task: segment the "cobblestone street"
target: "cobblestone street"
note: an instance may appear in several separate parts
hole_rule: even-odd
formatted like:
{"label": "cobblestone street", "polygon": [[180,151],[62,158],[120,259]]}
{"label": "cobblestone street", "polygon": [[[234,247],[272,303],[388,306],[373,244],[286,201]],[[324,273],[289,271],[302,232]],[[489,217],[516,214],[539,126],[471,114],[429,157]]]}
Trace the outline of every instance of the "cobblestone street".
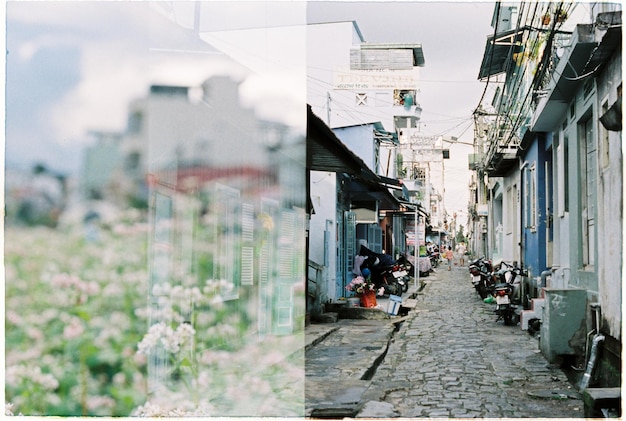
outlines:
{"label": "cobblestone street", "polygon": [[[405,417],[409,418],[432,417],[475,418],[532,418],[547,417],[584,418],[582,401],[561,369],[549,365],[539,351],[538,340],[516,326],[505,326],[502,321],[496,322],[492,304],[485,304],[474,291],[467,274],[467,269],[456,267],[449,271],[441,266],[437,272],[424,279],[427,285],[417,299],[417,306],[394,334],[382,361],[369,381],[350,377],[350,371],[343,370],[344,381],[350,381],[351,390],[363,389],[359,401],[357,417]],[[364,338],[344,333],[348,328],[345,324],[328,336],[337,344],[348,346],[350,337],[360,340]],[[310,367],[317,367],[317,376],[324,376],[307,352],[307,380]],[[328,382],[328,387],[334,386],[334,396],[342,395],[341,385]],[[329,372],[328,381],[342,375],[342,370]],[[371,349],[379,349],[383,333],[376,336],[378,343]],[[326,358],[324,364],[332,364],[332,358]],[[384,331],[381,323],[378,330]]]}

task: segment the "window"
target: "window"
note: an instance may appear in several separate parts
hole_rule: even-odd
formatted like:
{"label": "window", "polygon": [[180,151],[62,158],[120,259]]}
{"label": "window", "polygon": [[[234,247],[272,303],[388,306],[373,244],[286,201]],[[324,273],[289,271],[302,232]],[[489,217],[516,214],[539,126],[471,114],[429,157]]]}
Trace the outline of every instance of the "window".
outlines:
{"label": "window", "polygon": [[565,212],[569,212],[569,185],[570,187],[569,178],[569,138],[565,135],[563,144],[564,162],[564,184],[565,188],[563,189],[564,201],[564,208],[563,208]]}
{"label": "window", "polygon": [[356,96],[356,105],[359,106],[363,106],[367,105],[367,93],[357,93]]}
{"label": "window", "polygon": [[413,179],[419,181],[422,186],[425,181],[426,177],[426,173],[425,168],[422,168],[415,165],[414,167],[413,165]]}
{"label": "window", "polygon": [[137,171],[139,170],[140,162],[141,157],[139,152],[131,152],[125,159],[125,164],[124,162],[125,169],[129,172]]}
{"label": "window", "polygon": [[536,206],[536,164],[534,163],[525,171],[525,179],[526,201],[526,227],[534,231],[536,230],[536,213],[537,215]]}
{"label": "window", "polygon": [[582,250],[582,263],[585,268],[594,266],[595,257],[595,196],[597,164],[597,153],[595,141],[593,134],[593,125],[592,118],[590,117],[580,123],[578,127],[579,131],[580,165],[581,208]]}
{"label": "window", "polygon": [[517,225],[518,200],[517,193],[517,185],[514,185],[506,189],[506,199],[507,205],[504,211],[505,215],[505,234],[512,234],[514,231]]}
{"label": "window", "polygon": [[397,105],[403,106],[406,108],[415,105],[416,91],[414,90],[403,90],[396,89],[394,92],[394,105],[399,106]]}
{"label": "window", "polygon": [[[605,169],[609,166],[609,133],[607,129],[601,124],[598,125],[600,133],[599,137],[601,149],[601,160],[602,168]],[[602,107],[601,115],[603,115],[607,112],[609,108],[607,99],[602,103]]]}
{"label": "window", "polygon": [[556,155],[556,163],[557,193],[558,215],[563,218],[569,210],[569,189],[568,162],[569,158],[568,147],[568,138],[565,134],[566,125],[564,125],[560,138],[558,133],[555,133]]}

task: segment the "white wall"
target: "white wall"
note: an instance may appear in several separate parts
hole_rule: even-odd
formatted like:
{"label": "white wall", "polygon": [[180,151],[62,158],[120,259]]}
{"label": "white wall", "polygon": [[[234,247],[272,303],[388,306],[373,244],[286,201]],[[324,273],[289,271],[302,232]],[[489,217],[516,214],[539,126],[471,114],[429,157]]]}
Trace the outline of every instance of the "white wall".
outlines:
{"label": "white wall", "polygon": [[375,148],[374,141],[373,126],[368,124],[343,128],[338,128],[333,130],[338,139],[354,153],[363,160],[370,170],[376,173],[377,171],[375,159]]}
{"label": "white wall", "polygon": [[[328,264],[325,272],[327,278],[322,281],[321,289],[328,288],[324,295],[324,291],[322,291],[321,301],[325,302],[328,298],[336,295],[335,287],[336,269],[336,192],[336,174],[333,172],[311,171],[310,180],[311,199],[315,213],[311,215],[309,235],[309,259],[321,265],[325,264],[325,251],[327,254],[327,259]],[[324,251],[324,231],[328,228],[332,234],[329,237],[328,250]],[[330,224],[326,223],[331,220]]]}
{"label": "white wall", "polygon": [[[623,178],[624,174],[621,132],[606,131],[602,125],[598,122],[598,165],[599,173],[597,199],[597,217],[598,243],[597,252],[599,300],[601,305],[603,317],[608,324],[609,334],[617,339],[621,339],[621,311],[623,248]],[[617,100],[617,87],[621,82],[621,52],[617,52],[617,56],[611,61],[604,75],[599,80],[598,87],[598,116],[603,114],[602,107],[604,103],[609,107]]]}
{"label": "white wall", "polygon": [[518,243],[519,245],[521,233],[520,224],[521,215],[520,192],[520,171],[514,169],[513,176],[503,179],[503,236],[502,253],[503,259],[509,262],[516,261],[521,264],[521,258]]}

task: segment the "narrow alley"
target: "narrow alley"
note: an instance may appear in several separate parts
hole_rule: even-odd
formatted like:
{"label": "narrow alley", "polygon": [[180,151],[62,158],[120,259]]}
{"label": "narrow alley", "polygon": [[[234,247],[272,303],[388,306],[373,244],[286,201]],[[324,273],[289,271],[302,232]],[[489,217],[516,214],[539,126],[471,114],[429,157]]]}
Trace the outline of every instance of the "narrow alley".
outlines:
{"label": "narrow alley", "polygon": [[[340,320],[330,333],[306,353],[308,415],[315,419],[337,415],[360,417],[404,417],[411,418],[434,417],[471,418],[536,418],[545,417],[584,418],[583,405],[575,388],[561,369],[550,365],[539,351],[538,340],[516,326],[506,326],[493,315],[493,304],[485,304],[474,291],[464,267],[456,267],[449,271],[442,267],[425,279],[427,284],[417,299],[417,307],[409,313],[407,319],[394,331],[393,318],[386,320]],[[353,367],[366,360],[378,365],[373,375],[361,376],[367,369],[360,365],[360,370],[332,369],[333,365],[346,365],[345,354],[351,354]],[[372,343],[364,343],[363,324],[375,333]],[[321,355],[315,351],[329,344],[336,347],[336,353],[328,349]],[[390,338],[388,349],[382,345],[387,331]],[[326,400],[319,397],[326,394]]]}

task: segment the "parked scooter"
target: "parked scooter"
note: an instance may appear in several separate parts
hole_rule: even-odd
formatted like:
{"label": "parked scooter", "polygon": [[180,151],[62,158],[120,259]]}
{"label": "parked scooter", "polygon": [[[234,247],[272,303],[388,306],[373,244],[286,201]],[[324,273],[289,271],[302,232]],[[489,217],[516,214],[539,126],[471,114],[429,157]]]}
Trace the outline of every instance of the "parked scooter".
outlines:
{"label": "parked scooter", "polygon": [[440,254],[438,251],[434,251],[430,253],[429,256],[431,262],[431,266],[434,268],[438,267],[438,266],[440,259]]}
{"label": "parked scooter", "polygon": [[500,320],[504,320],[505,325],[516,325],[519,319],[520,312],[523,308],[521,286],[522,288],[523,278],[527,276],[527,271],[517,267],[517,264],[510,264],[502,262],[500,269],[494,273],[494,277],[497,281],[494,292],[496,307],[494,311],[497,316],[496,322]]}
{"label": "parked scooter", "polygon": [[377,289],[382,287],[384,290],[384,294],[393,295],[400,295],[408,289],[408,272],[404,266],[396,261],[389,255],[375,252],[362,245],[359,251],[359,256],[365,257],[360,267],[360,271],[366,268],[371,272],[371,278]]}
{"label": "parked scooter", "polygon": [[408,260],[404,254],[400,254],[399,258],[397,259],[396,264],[392,273],[393,275],[398,281],[402,286],[403,293],[404,291],[405,293],[408,289],[411,277],[414,272],[414,267],[412,263]]}
{"label": "parked scooter", "polygon": [[492,275],[493,269],[492,262],[484,257],[482,257],[470,262],[468,269],[472,277],[471,281],[480,297],[484,299],[490,295],[492,295],[495,289],[495,283]]}

